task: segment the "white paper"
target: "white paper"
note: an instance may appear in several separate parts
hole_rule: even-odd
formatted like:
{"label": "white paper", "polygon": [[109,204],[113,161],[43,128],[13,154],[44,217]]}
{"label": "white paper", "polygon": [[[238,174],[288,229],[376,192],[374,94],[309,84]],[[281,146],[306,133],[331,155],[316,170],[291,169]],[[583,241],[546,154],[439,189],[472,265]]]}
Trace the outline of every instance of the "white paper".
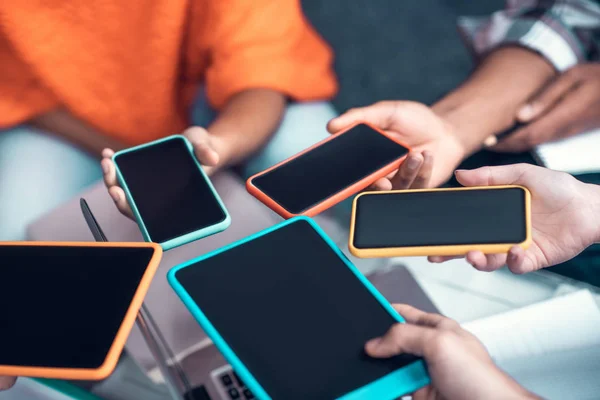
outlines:
{"label": "white paper", "polygon": [[567,172],[573,174],[579,174],[596,172],[600,172],[600,130],[595,130],[587,133],[583,133],[564,140],[543,144],[536,147],[534,151],[545,166],[551,169]]}
{"label": "white paper", "polygon": [[463,325],[464,328],[470,331],[481,340],[496,361],[517,359],[563,351],[600,346],[600,311],[591,293],[585,289],[576,292],[497,315],[474,321]]}

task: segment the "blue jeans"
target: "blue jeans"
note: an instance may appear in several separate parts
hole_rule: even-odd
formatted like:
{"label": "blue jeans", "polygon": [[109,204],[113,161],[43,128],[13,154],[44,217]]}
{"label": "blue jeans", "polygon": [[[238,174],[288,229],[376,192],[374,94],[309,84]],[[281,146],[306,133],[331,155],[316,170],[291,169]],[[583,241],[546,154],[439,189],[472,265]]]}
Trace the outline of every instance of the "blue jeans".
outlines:
{"label": "blue jeans", "polygon": [[[102,173],[98,160],[64,141],[32,127],[23,126],[0,132],[0,240],[24,240],[26,236],[26,226],[57,206],[73,197],[87,186],[102,178]],[[267,168],[327,137],[326,123],[337,114],[329,103],[323,102],[290,104],[287,108],[280,126],[270,141],[247,162],[243,170],[243,175],[248,176]],[[208,107],[201,96],[192,111],[192,123],[206,127],[216,115]]]}

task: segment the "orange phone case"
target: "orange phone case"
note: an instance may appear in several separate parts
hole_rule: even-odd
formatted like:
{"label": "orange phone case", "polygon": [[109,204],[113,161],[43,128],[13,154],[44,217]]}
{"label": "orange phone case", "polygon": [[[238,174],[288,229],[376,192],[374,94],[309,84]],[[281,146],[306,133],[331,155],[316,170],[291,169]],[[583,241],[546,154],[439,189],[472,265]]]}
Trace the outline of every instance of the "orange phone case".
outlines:
{"label": "orange phone case", "polygon": [[246,187],[248,192],[281,216],[286,219],[301,215],[312,217],[324,211],[351,196],[366,188],[378,179],[382,178],[386,176],[399,168],[402,163],[406,158],[406,155],[382,168],[374,173],[347,187],[341,191],[299,214],[295,214],[291,213],[269,196],[253,185],[252,180],[316,148],[329,141],[334,139],[360,124],[366,125],[388,138],[411,151],[410,147],[404,143],[380,129],[366,122],[358,122],[339,132],[338,132],[289,158],[271,167],[248,178],[246,182]]}
{"label": "orange phone case", "polygon": [[64,368],[12,366],[0,365],[0,375],[9,376],[18,376],[78,380],[103,380],[112,373],[116,366],[127,339],[134,324],[139,310],[162,258],[162,248],[156,243],[137,243],[115,242],[106,243],[100,242],[0,242],[0,245],[23,246],[61,246],[84,247],[105,247],[109,248],[120,247],[141,247],[154,249],[154,253],[140,282],[128,309],[104,361],[100,367],[92,369],[72,368]]}
{"label": "orange phone case", "polygon": [[[369,192],[364,192],[354,198],[352,209],[348,246],[351,254],[360,258],[380,258],[399,257],[422,256],[460,256],[465,255],[470,251],[481,251],[486,254],[503,253],[507,253],[511,247],[518,245],[524,249],[528,248],[532,241],[531,218],[531,195],[528,189],[524,187],[516,185],[505,185],[501,186],[479,187],[444,188],[430,189],[417,189]],[[448,191],[491,190],[506,189],[509,188],[517,188],[522,189],[525,193],[525,203],[526,237],[524,241],[519,243],[478,244],[460,245],[422,246],[401,247],[375,248],[358,248],[354,246],[354,237],[356,226],[357,203],[362,196],[396,193]]]}

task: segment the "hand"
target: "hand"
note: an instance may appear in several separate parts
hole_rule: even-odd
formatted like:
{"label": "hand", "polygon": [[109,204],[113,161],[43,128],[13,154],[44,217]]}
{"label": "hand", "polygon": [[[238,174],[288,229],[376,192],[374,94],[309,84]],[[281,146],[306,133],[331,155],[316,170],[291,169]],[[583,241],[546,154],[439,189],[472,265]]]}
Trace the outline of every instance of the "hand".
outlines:
{"label": "hand", "polygon": [[11,388],[16,382],[17,378],[15,377],[4,376],[0,376],[0,391],[7,390]]}
{"label": "hand", "polygon": [[[204,171],[209,175],[214,172],[218,165],[223,163],[217,151],[217,140],[211,136],[209,132],[200,127],[190,127],[183,134],[191,143],[194,149],[194,152],[199,161],[204,167]],[[102,152],[102,159],[101,164],[104,175],[104,182],[110,195],[121,213],[131,219],[134,219],[133,213],[123,190],[119,185],[117,179],[115,166],[111,158],[114,154],[113,149],[104,149]]]}
{"label": "hand", "polygon": [[600,126],[600,63],[589,63],[575,66],[555,79],[517,112],[517,120],[528,125],[513,133],[492,148],[497,151],[520,152],[528,150],[537,145],[547,142],[563,139]]}
{"label": "hand", "polygon": [[374,339],[368,342],[365,347],[367,354],[376,358],[387,358],[403,353],[408,353],[425,358],[432,384],[413,393],[413,400],[437,399],[456,400],[503,399],[520,399],[535,398],[495,366],[487,351],[477,338],[463,329],[454,321],[437,314],[428,314],[407,305],[394,305],[394,307],[407,323],[394,325],[383,337]]}
{"label": "hand", "polygon": [[[507,254],[494,254],[486,255],[478,251],[471,251],[466,256],[467,261],[480,271],[493,271],[505,265],[514,273],[525,273],[552,266],[571,259],[600,238],[600,186],[584,184],[568,174],[526,164],[495,167],[485,167],[469,171],[456,171],[457,180],[465,186],[523,185],[530,190],[532,197],[531,209],[533,242],[526,251],[518,246],[513,246]],[[442,262],[454,257],[429,257],[430,262]]]}
{"label": "hand", "polygon": [[438,116],[428,107],[420,103],[405,101],[383,101],[367,107],[352,109],[329,122],[328,130],[333,133],[337,132],[357,122],[367,122],[393,135],[412,148],[412,151],[397,172],[377,181],[373,186],[381,190],[419,188],[438,186],[447,180],[465,155],[465,149],[454,134],[451,125]]}

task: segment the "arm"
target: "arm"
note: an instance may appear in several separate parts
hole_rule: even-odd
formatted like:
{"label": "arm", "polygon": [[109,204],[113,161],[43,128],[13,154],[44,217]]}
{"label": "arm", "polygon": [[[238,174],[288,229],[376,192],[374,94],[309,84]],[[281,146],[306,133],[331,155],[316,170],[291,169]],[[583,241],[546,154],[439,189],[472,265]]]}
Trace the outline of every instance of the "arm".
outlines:
{"label": "arm", "polygon": [[264,144],[275,130],[280,121],[284,111],[286,100],[282,94],[268,89],[250,89],[234,95],[222,110],[217,118],[208,128],[208,132],[212,135],[215,150],[219,155],[219,167],[237,164]]}
{"label": "arm", "polygon": [[107,148],[112,148],[118,150],[127,147],[119,141],[101,133],[89,125],[74,116],[65,109],[58,108],[33,118],[29,121],[32,125],[53,134],[79,146],[99,159],[102,149]]}
{"label": "arm", "polygon": [[[600,6],[595,2],[587,0],[548,2],[525,0],[512,0],[507,2],[506,9],[495,13],[490,17],[464,17],[459,19],[459,30],[476,59],[483,60],[478,69],[466,83],[434,106],[444,116],[457,126],[459,133],[468,135],[467,143],[471,148],[475,144],[480,146],[485,139],[512,126],[518,114],[521,122],[531,122],[524,115],[521,107],[548,85],[552,78],[586,61],[598,53],[598,43],[593,38],[593,31],[600,26]],[[522,151],[538,143],[553,139],[544,135],[532,135],[525,132],[531,128],[525,127],[514,133],[506,145],[516,151]],[[574,109],[584,107],[575,105],[570,111],[563,112],[562,119],[567,119],[564,125],[570,129],[573,121],[584,117]],[[551,119],[532,130],[551,132],[554,126],[560,125],[556,118]],[[580,98],[572,101],[583,105],[590,102]],[[481,127],[477,132],[469,132],[473,125]],[[454,109],[448,116],[448,109]]]}
{"label": "arm", "polygon": [[466,156],[480,149],[484,142],[489,136],[510,128],[516,122],[515,117],[518,109],[528,98],[545,84],[556,74],[555,70],[544,58],[529,50],[517,47],[505,47],[495,51],[488,56],[465,83],[432,106],[434,112],[450,123],[454,128],[455,133],[463,143],[466,151]]}

